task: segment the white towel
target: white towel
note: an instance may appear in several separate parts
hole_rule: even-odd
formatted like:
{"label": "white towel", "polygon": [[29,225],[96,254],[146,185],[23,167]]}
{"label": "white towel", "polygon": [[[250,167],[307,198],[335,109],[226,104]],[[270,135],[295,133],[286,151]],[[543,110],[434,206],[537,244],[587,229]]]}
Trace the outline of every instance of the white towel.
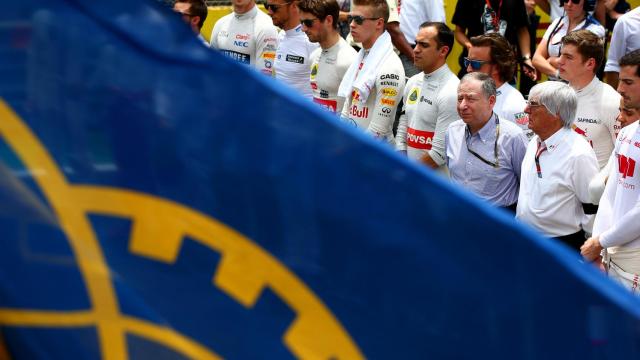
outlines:
{"label": "white towel", "polygon": [[393,47],[390,36],[387,31],[384,31],[371,48],[362,69],[358,73],[358,68],[365,54],[365,50],[361,49],[356,60],[351,65],[346,72],[340,85],[337,95],[346,99],[350,97],[351,93],[354,88],[358,90],[361,101],[365,102],[367,99],[371,90],[374,86],[376,78],[376,72],[386,59],[393,51]]}

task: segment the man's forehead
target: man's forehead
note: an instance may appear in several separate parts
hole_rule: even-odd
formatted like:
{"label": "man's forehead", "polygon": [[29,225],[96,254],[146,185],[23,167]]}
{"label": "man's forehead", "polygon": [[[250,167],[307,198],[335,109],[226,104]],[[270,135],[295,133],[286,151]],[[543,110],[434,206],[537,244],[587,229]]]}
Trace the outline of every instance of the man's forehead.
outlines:
{"label": "man's forehead", "polygon": [[458,90],[458,94],[461,95],[477,95],[481,93],[481,86],[480,82],[473,80],[468,80],[461,83],[460,84]]}
{"label": "man's forehead", "polygon": [[469,56],[476,60],[489,60],[490,56],[490,47],[486,46],[472,46],[469,50]]}
{"label": "man's forehead", "polygon": [[354,5],[353,10],[352,8],[351,13],[353,13],[361,15],[366,15],[368,18],[372,12],[372,10],[371,6],[365,5]]}
{"label": "man's forehead", "polygon": [[183,11],[188,10],[190,9],[191,5],[190,3],[177,2],[175,3],[174,4],[174,9],[177,10]]}
{"label": "man's forehead", "polygon": [[637,71],[638,65],[625,65],[620,67],[620,71],[619,75],[620,79],[624,79],[635,80],[640,78],[637,74]]}

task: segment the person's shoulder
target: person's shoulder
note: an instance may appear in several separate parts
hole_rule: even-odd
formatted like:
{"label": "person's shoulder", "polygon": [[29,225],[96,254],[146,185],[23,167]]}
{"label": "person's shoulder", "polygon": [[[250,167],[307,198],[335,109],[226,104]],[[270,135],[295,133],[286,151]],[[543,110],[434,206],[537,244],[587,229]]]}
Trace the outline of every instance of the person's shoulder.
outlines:
{"label": "person's shoulder", "polygon": [[352,60],[356,57],[358,52],[350,45],[348,44],[346,40],[341,37],[339,40],[338,47],[338,55],[339,59],[344,58]]}
{"label": "person's shoulder", "polygon": [[461,119],[460,119],[453,121],[448,127],[448,131],[457,131],[461,129],[464,130],[465,126],[466,128],[466,123]]}
{"label": "person's shoulder", "polygon": [[401,76],[404,81],[404,68],[400,59],[395,52],[391,51],[388,56],[377,70],[377,74],[380,75],[392,73],[401,75]]}
{"label": "person's shoulder", "polygon": [[321,54],[322,50],[320,47],[314,50],[313,50],[309,56],[311,62],[317,62]]}
{"label": "person's shoulder", "polygon": [[227,25],[230,23],[234,16],[234,14],[233,12],[229,14],[223,16],[217,20],[214,26],[218,26]]}
{"label": "person's shoulder", "polygon": [[618,141],[622,141],[626,139],[634,137],[640,126],[640,121],[636,120],[636,121],[621,129],[618,135],[617,140]]}
{"label": "person's shoulder", "polygon": [[274,26],[271,17],[259,9],[258,10],[254,19],[256,28],[256,30],[261,29],[265,29],[272,30],[277,33],[277,27]]}

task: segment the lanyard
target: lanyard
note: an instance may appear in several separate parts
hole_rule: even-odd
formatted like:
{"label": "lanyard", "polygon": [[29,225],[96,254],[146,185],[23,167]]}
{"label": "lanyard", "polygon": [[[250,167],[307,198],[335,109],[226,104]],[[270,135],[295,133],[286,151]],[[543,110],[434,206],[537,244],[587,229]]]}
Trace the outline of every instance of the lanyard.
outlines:
{"label": "lanyard", "polygon": [[496,136],[494,146],[494,153],[495,161],[491,162],[480,155],[476,152],[469,148],[469,142],[471,134],[467,126],[466,131],[465,141],[467,148],[468,152],[470,153],[480,160],[486,164],[495,168],[499,168],[498,153],[499,155],[498,148],[498,141],[500,132],[499,117],[494,113],[495,122],[496,126]]}
{"label": "lanyard", "polygon": [[536,167],[537,174],[538,178],[542,178],[541,168],[540,164],[539,159],[543,151],[547,150],[546,144],[542,142],[540,142],[539,141],[537,150],[534,158]]}

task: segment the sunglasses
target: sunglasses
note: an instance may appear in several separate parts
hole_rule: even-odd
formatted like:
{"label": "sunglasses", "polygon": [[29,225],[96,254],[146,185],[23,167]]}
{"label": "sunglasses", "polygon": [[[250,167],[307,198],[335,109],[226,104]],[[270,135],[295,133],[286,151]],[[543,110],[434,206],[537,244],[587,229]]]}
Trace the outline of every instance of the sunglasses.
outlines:
{"label": "sunglasses", "polygon": [[179,10],[174,10],[175,13],[184,16],[193,17],[198,15],[196,15],[184,12],[178,11]]}
{"label": "sunglasses", "polygon": [[363,24],[365,20],[377,20],[381,18],[369,18],[358,15],[352,16],[353,15],[348,15],[347,18],[347,22],[349,25],[352,21],[354,22],[358,25],[362,25]]}
{"label": "sunglasses", "polygon": [[282,7],[284,6],[292,3],[290,0],[289,2],[285,2],[281,4],[273,4],[265,3],[265,5],[264,5],[266,10],[269,11],[269,10],[275,13],[276,12]]}
{"label": "sunglasses", "polygon": [[581,0],[560,0],[560,6],[563,6],[564,4],[569,2],[570,1],[574,4],[579,4]]}
{"label": "sunglasses", "polygon": [[468,57],[464,57],[464,67],[467,68],[470,66],[474,71],[478,71],[484,64],[491,63],[491,61],[476,60],[470,59]]}
{"label": "sunglasses", "polygon": [[300,19],[300,23],[308,28],[312,27],[314,22],[320,19],[314,18],[312,19]]}

